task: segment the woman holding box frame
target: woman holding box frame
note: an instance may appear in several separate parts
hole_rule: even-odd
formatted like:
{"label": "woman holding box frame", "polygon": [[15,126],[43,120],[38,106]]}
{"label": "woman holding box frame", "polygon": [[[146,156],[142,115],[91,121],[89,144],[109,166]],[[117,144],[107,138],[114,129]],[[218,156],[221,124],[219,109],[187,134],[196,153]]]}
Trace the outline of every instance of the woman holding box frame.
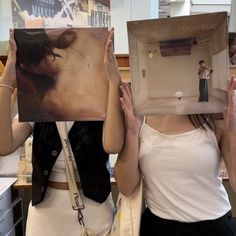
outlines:
{"label": "woman holding box frame", "polygon": [[[10,102],[11,94],[16,78],[16,45],[14,39],[14,32],[10,29],[10,43],[8,56],[6,66],[0,82],[0,156],[9,154],[21,146],[29,136],[33,133],[33,139],[32,162],[33,166],[32,185],[32,202],[29,207],[26,231],[26,235],[31,236],[36,235],[80,235],[81,229],[78,219],[78,215],[77,211],[73,211],[70,201],[68,186],[65,176],[65,167],[61,158],[62,145],[54,122],[20,123],[16,118],[11,123],[11,113]],[[106,47],[104,63],[107,76],[109,83],[109,93],[106,117],[104,121],[72,122],[66,122],[69,130],[68,135],[74,156],[74,160],[79,171],[79,176],[77,176],[78,187],[82,187],[81,193],[83,202],[86,208],[82,211],[85,225],[93,234],[104,236],[109,234],[112,221],[113,211],[113,206],[111,194],[110,176],[106,166],[108,159],[108,153],[115,153],[119,152],[123,144],[124,129],[123,124],[123,116],[119,98],[119,86],[121,82],[119,73],[112,49],[112,43],[113,31],[111,31],[108,36]]]}
{"label": "woman holding box frame", "polygon": [[142,215],[140,235],[145,236],[149,235],[162,236],[197,236],[201,235],[208,236],[213,235],[236,236],[236,227],[231,217],[231,208],[227,194],[219,177],[220,164],[222,155],[226,165],[231,185],[236,192],[236,130],[232,123],[236,122],[233,113],[236,105],[233,97],[236,87],[236,79],[232,78],[230,82],[228,93],[229,103],[224,119],[213,114],[191,115],[163,115],[149,116],[142,119],[134,115],[131,90],[129,84],[122,84],[121,88],[123,96],[120,101],[125,114],[126,126],[126,133],[124,146],[118,157],[114,170],[119,191],[128,196],[132,194],[138,185],[142,176],[144,181],[144,199],[147,207]]}

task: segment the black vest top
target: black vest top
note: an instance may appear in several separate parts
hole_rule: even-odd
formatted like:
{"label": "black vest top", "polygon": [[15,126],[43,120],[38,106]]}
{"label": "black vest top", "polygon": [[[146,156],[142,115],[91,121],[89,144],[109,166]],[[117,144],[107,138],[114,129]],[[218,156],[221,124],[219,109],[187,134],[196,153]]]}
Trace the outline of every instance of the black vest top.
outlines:
{"label": "black vest top", "polygon": [[[68,135],[78,170],[84,195],[89,198],[100,203],[105,201],[111,191],[110,178],[109,172],[106,167],[109,155],[104,151],[102,143],[103,121],[84,121],[82,122],[74,122],[74,123]],[[49,177],[54,164],[62,149],[62,146],[60,138],[55,122],[37,122],[34,127],[33,136],[32,161],[33,168],[32,179],[32,205],[35,205],[43,201],[45,195]]]}

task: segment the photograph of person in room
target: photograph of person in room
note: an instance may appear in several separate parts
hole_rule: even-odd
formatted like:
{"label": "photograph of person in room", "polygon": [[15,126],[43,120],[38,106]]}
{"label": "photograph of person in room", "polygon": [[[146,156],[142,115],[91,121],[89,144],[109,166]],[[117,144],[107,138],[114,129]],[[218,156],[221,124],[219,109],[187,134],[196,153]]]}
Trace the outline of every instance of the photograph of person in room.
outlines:
{"label": "photograph of person in room", "polygon": [[198,70],[199,82],[199,97],[198,102],[208,102],[209,98],[208,93],[208,80],[210,79],[210,75],[213,73],[213,69],[206,65],[204,60],[200,60],[198,64],[199,66]]}
{"label": "photograph of person in room", "polygon": [[77,29],[72,28],[68,29],[15,29],[15,38],[17,46],[17,77],[18,91],[19,117],[20,121],[38,121],[73,120],[104,120],[107,105],[108,87],[108,82],[103,62],[105,48],[108,32],[107,28],[83,28]]}
{"label": "photograph of person in room", "polygon": [[236,87],[236,78],[232,77],[229,84],[228,96],[229,100],[224,119],[222,114],[193,114],[188,115],[164,114],[158,114],[142,117],[135,115],[131,87],[125,83],[121,85],[122,95],[121,102],[125,115],[126,129],[125,142],[122,150],[119,154],[114,169],[114,173],[119,191],[126,196],[132,196],[138,187],[142,177],[143,179],[143,191],[146,208],[142,214],[140,236],[176,236],[236,236],[236,225],[232,217],[231,206],[228,195],[219,176],[222,156],[226,166],[232,188],[236,194],[236,129],[231,127],[235,121],[236,103],[232,100]]}
{"label": "photograph of person in room", "polygon": [[236,33],[229,33],[229,56],[230,64],[232,65],[236,65]]}
{"label": "photograph of person in room", "polygon": [[[18,49],[15,43],[13,30],[10,30],[10,45],[6,65],[0,83],[0,156],[4,156],[10,154],[23,145],[26,139],[33,134],[32,161],[33,170],[32,177],[32,200],[29,206],[26,229],[26,236],[37,236],[80,235],[82,230],[78,217],[78,211],[72,209],[69,192],[68,181],[66,177],[65,165],[63,156],[62,145],[56,126],[55,122],[19,122],[17,117],[11,122],[11,94],[16,81],[16,54]],[[121,149],[123,145],[124,131],[124,123],[122,110],[120,102],[120,89],[121,79],[113,52],[112,43],[113,31],[109,31],[107,37],[103,61],[108,85],[108,100],[105,121],[84,121],[66,122],[68,129],[68,138],[71,145],[74,158],[75,177],[82,199],[84,206],[82,212],[84,225],[95,235],[100,236],[105,236],[109,235],[113,216],[114,209],[111,191],[110,175],[107,168],[107,164],[109,153],[118,153]],[[86,67],[86,70],[91,62],[84,59],[76,61],[78,68]],[[72,103],[80,104],[80,101],[65,90],[70,97]],[[54,68],[48,67],[47,73],[55,74]],[[43,57],[45,52],[43,44],[43,48],[37,52]],[[69,42],[71,39],[71,34],[67,35]],[[70,88],[73,92],[73,83]],[[51,84],[56,81],[49,80]],[[60,56],[53,54],[55,58]],[[35,69],[34,74],[38,74]],[[46,48],[50,51],[51,47]],[[26,61],[23,65],[27,66]]]}

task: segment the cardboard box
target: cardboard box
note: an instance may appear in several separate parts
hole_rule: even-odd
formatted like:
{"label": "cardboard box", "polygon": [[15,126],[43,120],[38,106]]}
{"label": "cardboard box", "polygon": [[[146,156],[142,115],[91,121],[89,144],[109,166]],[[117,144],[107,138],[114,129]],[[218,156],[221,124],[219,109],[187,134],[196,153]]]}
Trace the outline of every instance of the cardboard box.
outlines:
{"label": "cardboard box", "polygon": [[[131,21],[127,23],[128,29],[128,34],[132,89],[134,103],[135,113],[139,115],[166,114],[186,114],[209,113],[222,113],[226,106],[226,94],[228,74],[227,27],[227,12],[214,13],[158,19],[135,21]],[[205,82],[208,86],[208,90],[203,91],[202,80],[201,81],[201,98],[199,87],[200,86],[199,63],[203,59],[205,62],[205,68],[209,72],[204,74]],[[205,97],[208,95],[208,99],[202,99],[203,92]],[[201,78],[203,77],[201,70]]]}

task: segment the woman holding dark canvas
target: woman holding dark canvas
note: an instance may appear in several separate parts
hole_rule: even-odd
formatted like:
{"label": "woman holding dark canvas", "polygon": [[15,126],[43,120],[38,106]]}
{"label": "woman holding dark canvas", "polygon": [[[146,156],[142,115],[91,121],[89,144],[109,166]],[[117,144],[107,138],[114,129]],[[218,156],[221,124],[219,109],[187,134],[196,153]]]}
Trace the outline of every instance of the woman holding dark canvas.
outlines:
{"label": "woman holding dark canvas", "polygon": [[[29,207],[26,231],[26,236],[43,235],[80,235],[82,228],[79,223],[78,212],[73,210],[71,205],[67,180],[65,173],[65,164],[63,158],[62,146],[55,122],[20,123],[16,118],[12,124],[11,119],[10,99],[11,94],[16,78],[16,72],[15,68],[16,60],[16,48],[13,31],[10,31],[10,43],[9,52],[5,69],[0,82],[0,155],[6,155],[12,152],[21,146],[28,137],[33,133],[33,139],[32,162],[33,166],[32,185],[32,202]],[[111,31],[108,37],[104,62],[109,85],[108,99],[106,116],[104,121],[87,121],[65,122],[69,131],[68,135],[74,158],[72,161],[75,163],[76,180],[85,207],[82,211],[84,224],[93,234],[102,236],[109,235],[110,227],[112,222],[113,208],[109,173],[106,167],[108,159],[108,153],[118,153],[123,144],[123,117],[119,99],[119,94],[120,76],[112,50],[112,39],[113,32]]]}
{"label": "woman holding dark canvas", "polygon": [[222,117],[214,115],[162,115],[148,116],[142,119],[134,115],[131,90],[127,84],[123,84],[121,88],[123,95],[121,102],[125,114],[126,126],[126,133],[124,146],[118,157],[114,171],[119,191],[126,195],[131,195],[139,184],[142,177],[144,182],[144,199],[147,207],[142,215],[141,226],[141,236],[153,235],[162,236],[232,236],[236,236],[236,226],[231,217],[231,208],[227,193],[219,176],[220,165],[222,155],[226,165],[232,189],[236,192],[236,131],[231,124],[235,121],[233,115],[235,111],[235,103],[232,99],[236,88],[236,79],[232,78],[230,82],[228,108],[223,121]]}

